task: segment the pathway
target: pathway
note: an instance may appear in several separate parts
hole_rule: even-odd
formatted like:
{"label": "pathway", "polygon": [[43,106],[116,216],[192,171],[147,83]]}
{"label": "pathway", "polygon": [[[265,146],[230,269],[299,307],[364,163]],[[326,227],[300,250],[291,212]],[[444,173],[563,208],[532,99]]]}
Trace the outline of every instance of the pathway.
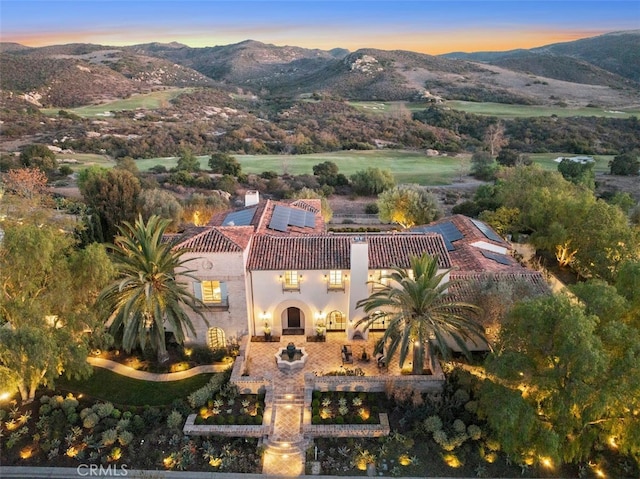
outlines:
{"label": "pathway", "polygon": [[[347,341],[343,333],[329,333],[325,342],[306,342],[305,336],[282,336],[279,342],[263,343],[259,342],[251,343],[249,354],[251,360],[249,374],[255,377],[271,377],[273,388],[273,403],[265,405],[272,408],[271,434],[264,440],[265,452],[263,458],[263,474],[267,476],[296,477],[305,474],[305,454],[310,441],[302,434],[302,420],[304,412],[304,374],[314,372],[320,375],[327,372],[347,368],[361,368],[367,376],[393,374],[397,375],[401,372],[397,366],[391,365],[389,369],[379,370],[374,360],[366,362],[357,361],[364,347],[371,356],[374,343],[379,333],[371,334],[368,341]],[[275,353],[291,341],[298,347],[303,346],[309,357],[305,365],[301,370],[284,372],[277,369],[274,358]],[[347,343],[352,345],[354,360],[352,364],[342,364],[340,348]]]}
{"label": "pathway", "polygon": [[135,379],[156,382],[166,382],[186,379],[201,374],[223,372],[232,364],[214,365],[205,365],[199,366],[178,372],[168,373],[153,373],[137,370],[117,362],[102,358],[88,357],[87,360],[92,366],[110,370],[118,374]]}

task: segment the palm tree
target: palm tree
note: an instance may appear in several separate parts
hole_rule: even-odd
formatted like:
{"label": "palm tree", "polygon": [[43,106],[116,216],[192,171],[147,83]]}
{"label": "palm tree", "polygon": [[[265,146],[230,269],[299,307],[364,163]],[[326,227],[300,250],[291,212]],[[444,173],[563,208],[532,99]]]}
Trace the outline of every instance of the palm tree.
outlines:
{"label": "palm tree", "polygon": [[381,289],[372,293],[369,297],[359,301],[356,307],[361,307],[368,316],[358,321],[356,325],[365,324],[366,330],[377,320],[384,319],[389,324],[375,351],[380,353],[384,347],[387,360],[393,357],[399,348],[399,364],[402,368],[413,345],[413,374],[421,374],[424,361],[425,349],[432,339],[446,359],[451,352],[446,340],[452,339],[468,357],[470,355],[465,341],[486,340],[482,326],[475,321],[479,308],[473,305],[456,301],[447,291],[451,284],[442,281],[450,270],[438,273],[438,259],[425,253],[419,257],[412,257],[410,270],[395,268],[383,278],[388,280]]}
{"label": "palm tree", "polygon": [[[163,241],[163,233],[171,221],[153,215],[146,224],[140,215],[133,226],[125,221],[118,229],[120,233],[110,247],[117,270],[117,279],[101,292],[99,301],[106,305],[110,314],[111,324],[109,328],[112,334],[122,333],[122,346],[128,352],[139,345],[143,350],[148,343],[153,350],[157,352],[159,361],[163,362],[168,359],[165,341],[165,325],[170,327],[179,343],[184,343],[186,328],[195,335],[194,327],[184,308],[185,305],[207,321],[199,309],[203,303],[185,289],[185,285],[176,280],[176,270],[188,262],[181,259],[182,254],[189,250],[182,248],[175,248],[175,243]],[[191,269],[179,272],[182,276],[193,278]]]}

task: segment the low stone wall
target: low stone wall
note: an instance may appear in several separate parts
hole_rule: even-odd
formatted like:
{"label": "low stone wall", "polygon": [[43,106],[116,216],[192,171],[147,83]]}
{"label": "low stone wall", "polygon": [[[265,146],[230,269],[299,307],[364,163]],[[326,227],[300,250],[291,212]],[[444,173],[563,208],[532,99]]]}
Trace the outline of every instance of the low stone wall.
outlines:
{"label": "low stone wall", "polygon": [[268,433],[269,427],[264,424],[264,418],[262,425],[195,425],[196,414],[191,414],[188,417],[183,428],[183,433],[186,435],[203,436],[216,435],[234,437],[262,437]]}
{"label": "low stone wall", "polygon": [[390,431],[388,416],[384,413],[379,413],[380,424],[355,424],[341,425],[331,424],[321,425],[303,424],[302,430],[305,436],[316,437],[380,437],[389,435]]}
{"label": "low stone wall", "polygon": [[239,353],[235,360],[231,376],[231,382],[237,386],[241,394],[257,394],[265,392],[265,390],[270,383],[270,380],[260,377],[243,376],[243,375],[247,370],[247,358],[249,358],[251,343],[248,336],[245,336],[240,343]]}
{"label": "low stone wall", "polygon": [[426,376],[351,376],[316,376],[312,374],[305,374],[305,391],[319,390],[324,392],[329,391],[364,392],[385,392],[389,387],[394,389],[403,388],[408,388],[419,391],[423,393],[440,393],[444,385],[445,379],[443,374],[438,374]]}

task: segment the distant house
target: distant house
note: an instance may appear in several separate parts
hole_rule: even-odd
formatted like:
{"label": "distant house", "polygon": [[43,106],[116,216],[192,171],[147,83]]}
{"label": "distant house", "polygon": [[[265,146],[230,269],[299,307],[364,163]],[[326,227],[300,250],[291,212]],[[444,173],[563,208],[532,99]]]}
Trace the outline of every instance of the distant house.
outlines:
{"label": "distant house", "polygon": [[566,159],[575,162],[583,164],[596,162],[594,158],[590,156],[575,156],[573,157],[559,157],[554,160],[554,162],[559,163]]}
{"label": "distant house", "polygon": [[[261,201],[257,192],[248,192],[245,201],[245,207],[215,216],[207,226],[190,229],[179,244],[192,250],[186,255],[193,259],[186,265],[199,280],[190,282],[191,291],[205,303],[204,313],[209,325],[192,313],[197,335],[186,342],[205,343],[212,347],[224,346],[231,339],[237,340],[246,335],[264,335],[266,327],[274,335],[299,334],[314,335],[317,327],[324,327],[328,331],[344,335],[345,341],[359,335],[366,337],[368,332],[354,324],[365,315],[355,304],[372,293],[372,280],[380,279],[391,266],[409,268],[411,258],[425,252],[437,256],[440,270],[452,269],[449,277],[471,282],[485,275],[507,281],[522,277],[540,290],[547,288],[540,273],[524,268],[510,256],[510,245],[483,222],[458,215],[402,233],[387,233],[358,235],[326,233],[319,200]],[[372,325],[372,330],[385,330],[385,323]],[[464,287],[458,293],[464,296]]]}

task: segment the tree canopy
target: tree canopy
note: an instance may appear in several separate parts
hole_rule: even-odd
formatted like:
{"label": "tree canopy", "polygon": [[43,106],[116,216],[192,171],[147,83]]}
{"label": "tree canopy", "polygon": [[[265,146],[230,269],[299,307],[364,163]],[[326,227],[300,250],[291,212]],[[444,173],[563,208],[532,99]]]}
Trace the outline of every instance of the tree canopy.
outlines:
{"label": "tree canopy", "polygon": [[0,282],[2,289],[0,300],[0,324],[8,323],[11,327],[0,327],[0,370],[12,370],[13,383],[19,390],[23,401],[32,401],[37,387],[42,384],[52,387],[56,378],[63,373],[71,377],[84,377],[92,372],[86,360],[91,344],[99,346],[103,337],[99,311],[95,303],[99,291],[110,279],[113,269],[102,245],[94,244],[84,249],[76,249],[72,235],[62,230],[55,223],[43,224],[38,221],[3,222],[4,237],[0,245]]}
{"label": "tree canopy", "polygon": [[390,170],[381,169],[372,167],[357,172],[350,177],[354,191],[358,194],[365,195],[375,195],[380,193],[395,186],[395,180]]}
{"label": "tree canopy", "polygon": [[195,330],[185,308],[191,309],[206,321],[201,310],[203,303],[187,290],[185,285],[177,281],[178,274],[188,278],[192,277],[190,270],[182,270],[187,261],[181,258],[187,250],[183,248],[174,248],[174,244],[163,241],[163,235],[170,221],[152,215],[146,223],[140,216],[133,225],[125,221],[119,228],[120,234],[116,238],[115,244],[110,247],[116,270],[116,279],[100,293],[99,300],[109,312],[110,330],[127,352],[139,346],[143,350],[148,346],[158,354],[158,359],[164,362],[167,358],[165,336],[165,327],[172,331],[176,340],[180,344],[185,341],[187,329],[195,337]]}
{"label": "tree canopy", "polygon": [[211,154],[208,164],[212,172],[225,175],[230,175],[236,177],[242,173],[242,168],[239,162],[230,154],[219,152]]}
{"label": "tree canopy", "polygon": [[377,202],[379,217],[382,222],[396,223],[404,228],[408,228],[415,225],[426,224],[438,219],[443,215],[435,196],[425,188],[418,185],[400,185],[383,192],[379,195]]}
{"label": "tree canopy", "polygon": [[640,335],[630,325],[615,317],[599,317],[596,313],[612,312],[615,308],[601,308],[612,300],[619,303],[615,291],[602,286],[591,287],[587,305],[578,303],[565,295],[550,296],[520,303],[514,307],[502,326],[494,354],[487,357],[486,366],[488,379],[482,384],[480,400],[481,411],[497,434],[504,450],[513,457],[542,456],[558,461],[575,463],[589,458],[594,447],[608,443],[613,437],[621,450],[638,458],[640,453],[640,419],[634,413],[640,406]]}
{"label": "tree canopy", "polygon": [[88,168],[79,178],[78,185],[85,201],[90,208],[94,216],[93,220],[99,224],[97,228],[104,235],[103,240],[108,241],[112,240],[117,233],[119,225],[125,221],[133,221],[138,213],[138,197],[141,191],[140,181],[129,170],[121,169]]}
{"label": "tree canopy", "polygon": [[433,341],[439,352],[449,358],[451,341],[468,355],[467,340],[476,343],[486,341],[483,329],[476,321],[478,310],[477,306],[457,301],[448,294],[450,283],[444,280],[449,271],[438,271],[438,259],[425,253],[421,257],[412,257],[410,270],[395,268],[377,284],[379,289],[375,291],[367,298],[358,301],[357,307],[362,309],[368,316],[358,321],[356,325],[362,324],[368,329],[374,322],[385,319],[388,325],[378,349],[385,348],[385,354],[390,360],[398,351],[400,368],[404,365],[410,350],[413,350],[414,372],[423,373],[419,365],[424,364],[424,350]]}

